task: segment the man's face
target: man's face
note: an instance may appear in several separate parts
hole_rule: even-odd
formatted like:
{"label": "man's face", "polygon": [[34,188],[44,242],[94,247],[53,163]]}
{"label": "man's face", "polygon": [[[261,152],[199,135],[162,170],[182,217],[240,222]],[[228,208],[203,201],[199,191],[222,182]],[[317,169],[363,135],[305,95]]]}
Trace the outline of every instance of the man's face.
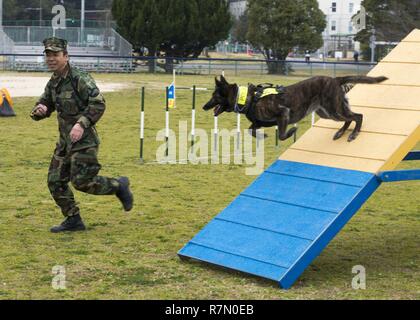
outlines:
{"label": "man's face", "polygon": [[45,54],[46,58],[46,62],[48,67],[50,71],[55,72],[59,72],[63,70],[67,64],[68,60],[69,60],[68,55],[63,53],[62,51],[58,52],[51,51],[47,51]]}

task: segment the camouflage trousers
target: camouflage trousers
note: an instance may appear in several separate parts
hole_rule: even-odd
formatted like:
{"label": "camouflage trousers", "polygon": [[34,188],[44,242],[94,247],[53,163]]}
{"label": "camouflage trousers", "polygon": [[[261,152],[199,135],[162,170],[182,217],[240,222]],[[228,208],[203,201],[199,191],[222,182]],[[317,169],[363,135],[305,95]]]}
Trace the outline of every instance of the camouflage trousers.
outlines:
{"label": "camouflage trousers", "polygon": [[112,195],[116,193],[119,187],[119,183],[116,179],[98,176],[101,166],[98,162],[97,157],[97,147],[93,147],[68,154],[60,154],[57,147],[52,158],[48,174],[48,185],[50,192],[56,203],[60,207],[62,212],[65,217],[76,215],[80,213],[79,209],[76,204],[73,193],[69,186],[69,181],[76,190],[93,195]]}

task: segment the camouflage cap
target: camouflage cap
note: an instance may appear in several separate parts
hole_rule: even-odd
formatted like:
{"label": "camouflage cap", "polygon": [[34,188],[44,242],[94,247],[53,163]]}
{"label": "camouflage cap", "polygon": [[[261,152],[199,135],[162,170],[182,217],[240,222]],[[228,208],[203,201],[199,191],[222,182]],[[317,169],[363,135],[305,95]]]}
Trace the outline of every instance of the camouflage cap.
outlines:
{"label": "camouflage cap", "polygon": [[56,37],[50,37],[52,38],[48,38],[43,41],[45,48],[44,52],[49,51],[59,52],[62,51],[67,50],[67,40],[58,38]]}

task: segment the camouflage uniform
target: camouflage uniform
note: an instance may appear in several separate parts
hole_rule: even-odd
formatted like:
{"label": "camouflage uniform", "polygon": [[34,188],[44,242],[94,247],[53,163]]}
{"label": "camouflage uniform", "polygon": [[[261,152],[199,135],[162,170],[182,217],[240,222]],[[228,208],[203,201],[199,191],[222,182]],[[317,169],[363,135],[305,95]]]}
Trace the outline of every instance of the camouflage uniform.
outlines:
{"label": "camouflage uniform", "polygon": [[[79,209],[76,205],[73,193],[67,184],[71,182],[75,189],[92,195],[112,195],[117,193],[119,186],[117,179],[98,176],[101,167],[97,159],[98,147],[100,143],[95,126],[105,112],[105,101],[93,79],[90,75],[68,64],[66,74],[62,76],[54,74],[46,86],[45,91],[37,103],[45,105],[48,110],[45,116],[41,117],[34,114],[36,106],[31,113],[32,120],[38,121],[49,117],[56,110],[59,128],[59,139],[50,164],[48,175],[48,186],[52,196],[65,217],[75,216],[79,214]],[[81,140],[73,144],[70,138],[70,132],[77,122],[85,129]],[[45,45],[47,50],[55,46],[62,49],[63,44],[61,39],[51,38]]]}

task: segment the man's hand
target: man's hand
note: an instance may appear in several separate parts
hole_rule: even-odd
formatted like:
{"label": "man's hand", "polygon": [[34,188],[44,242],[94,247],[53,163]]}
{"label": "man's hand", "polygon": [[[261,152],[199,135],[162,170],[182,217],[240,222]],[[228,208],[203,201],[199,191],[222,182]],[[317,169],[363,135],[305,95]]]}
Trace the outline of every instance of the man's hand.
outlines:
{"label": "man's hand", "polygon": [[46,106],[42,104],[38,104],[33,112],[33,115],[40,117],[45,117],[46,115],[48,110]]}
{"label": "man's hand", "polygon": [[73,144],[74,143],[79,142],[82,137],[84,132],[84,128],[78,123],[76,123],[72,129],[70,133],[70,137]]}

